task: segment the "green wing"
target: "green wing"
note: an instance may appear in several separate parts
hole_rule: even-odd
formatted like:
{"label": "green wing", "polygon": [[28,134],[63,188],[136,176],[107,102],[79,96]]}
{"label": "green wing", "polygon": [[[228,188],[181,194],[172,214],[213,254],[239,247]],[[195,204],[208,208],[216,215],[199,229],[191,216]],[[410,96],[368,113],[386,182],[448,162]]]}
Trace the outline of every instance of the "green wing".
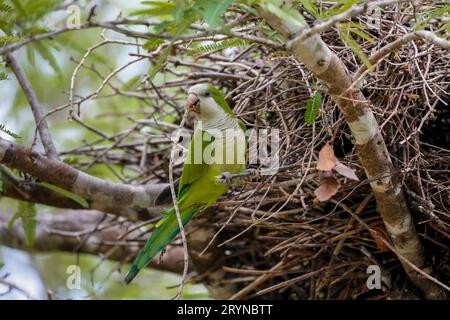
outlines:
{"label": "green wing", "polygon": [[[204,173],[208,166],[203,159],[203,153],[206,147],[212,142],[214,138],[207,133],[199,129],[195,131],[195,132],[189,146],[188,153],[183,169],[182,176],[181,175],[178,191],[178,197],[179,199],[184,190],[183,189],[198,179],[203,176]],[[199,150],[197,149],[202,148]]]}

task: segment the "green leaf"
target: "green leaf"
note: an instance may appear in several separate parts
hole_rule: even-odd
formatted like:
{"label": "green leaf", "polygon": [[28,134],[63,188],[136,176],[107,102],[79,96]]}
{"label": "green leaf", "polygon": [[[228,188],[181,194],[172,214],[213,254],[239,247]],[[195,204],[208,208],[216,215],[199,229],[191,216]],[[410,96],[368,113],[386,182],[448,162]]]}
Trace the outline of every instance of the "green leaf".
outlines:
{"label": "green leaf", "polygon": [[16,10],[15,11],[19,14],[21,18],[25,18],[26,22],[29,23],[29,22],[34,23],[45,15],[49,13],[57,7],[61,5],[61,0],[30,0],[26,1],[22,0],[10,0],[10,1]]}
{"label": "green leaf", "polygon": [[366,26],[360,23],[349,22],[347,23],[340,23],[339,28],[344,32],[350,32],[364,39],[372,44],[376,44],[376,41],[372,36],[365,32]]}
{"label": "green leaf", "polygon": [[61,79],[62,77],[62,73],[60,68],[55,57],[51,51],[48,46],[45,45],[40,42],[35,42],[34,44],[37,51],[42,58],[48,62],[51,67],[57,74]]}
{"label": "green leaf", "polygon": [[8,80],[8,75],[6,73],[0,72],[0,81],[3,80]]}
{"label": "green leaf", "polygon": [[25,235],[26,242],[28,246],[33,246],[35,242],[36,234],[36,214],[37,214],[35,206],[33,203],[24,202],[22,201],[18,201],[18,208],[16,212],[8,223],[8,229],[12,229],[15,221],[20,218],[22,223],[22,227],[24,231]]}
{"label": "green leaf", "polygon": [[306,10],[311,13],[314,17],[318,18],[320,15],[318,10],[316,6],[312,0],[299,0],[299,1]]}
{"label": "green leaf", "polygon": [[155,49],[164,42],[164,40],[160,38],[153,37],[150,39],[145,43],[144,42],[143,48],[148,51],[151,51]]}
{"label": "green leaf", "polygon": [[424,29],[431,20],[434,19],[438,18],[445,15],[448,16],[450,15],[450,5],[446,5],[446,6],[432,10],[419,13],[417,18],[418,22],[414,27],[415,30],[419,30]]}
{"label": "green leaf", "polygon": [[318,90],[314,96],[309,98],[306,105],[306,111],[304,117],[304,122],[308,125],[313,125],[315,122],[319,113],[319,109],[322,103],[322,96]]}
{"label": "green leaf", "polygon": [[0,45],[2,45],[6,43],[15,42],[21,41],[19,40],[21,39],[13,36],[0,36]]}
{"label": "green leaf", "polygon": [[133,16],[136,15],[145,15],[154,16],[171,15],[173,12],[175,7],[175,3],[173,2],[151,1],[143,1],[142,4],[150,6],[150,8],[147,8],[134,11],[129,14]]}
{"label": "green leaf", "polygon": [[10,23],[7,19],[0,17],[0,30],[1,30],[6,34],[10,34],[11,32],[10,27]]}
{"label": "green leaf", "polygon": [[28,16],[27,15],[27,13],[25,9],[22,5],[20,1],[16,0],[10,0],[14,6],[20,14],[21,15],[24,17]]}
{"label": "green leaf", "polygon": [[0,1],[0,12],[8,12],[12,10],[12,7],[2,1],[1,3]]}
{"label": "green leaf", "polygon": [[363,51],[361,47],[358,42],[354,39],[353,38],[350,33],[350,30],[344,26],[345,27],[338,26],[338,30],[339,34],[341,40],[348,45],[351,49],[365,65],[369,68],[373,67],[372,66],[367,56]]}
{"label": "green leaf", "polygon": [[293,25],[296,25],[301,28],[305,27],[305,22],[303,17],[298,11],[286,6],[282,6],[282,2],[278,1],[265,1],[263,4],[266,10],[272,13],[281,19],[289,22]]}
{"label": "green leaf", "polygon": [[140,76],[142,75],[136,75],[131,78],[122,85],[121,90],[130,90],[137,84],[138,84],[142,77]]}
{"label": "green leaf", "polygon": [[232,38],[234,39],[229,39],[217,42],[205,44],[188,52],[188,56],[193,56],[221,50],[228,48],[235,47],[248,46],[249,44],[246,40],[237,38]]}
{"label": "green leaf", "polygon": [[152,81],[158,72],[162,69],[163,65],[166,61],[169,55],[171,49],[170,45],[169,47],[166,47],[160,54],[157,61],[151,66],[148,76],[149,76],[149,80]]}
{"label": "green leaf", "polygon": [[19,139],[20,137],[20,136],[14,133],[9,130],[2,124],[0,124],[0,131],[4,132],[5,133],[15,139]]}
{"label": "green leaf", "polygon": [[323,10],[323,14],[322,17],[323,19],[327,19],[334,16],[349,10],[351,7],[359,3],[363,2],[363,0],[341,0],[339,5],[334,8],[330,10]]}
{"label": "green leaf", "polygon": [[366,40],[370,43],[372,44],[376,44],[376,40],[371,36],[367,33],[359,29],[354,29],[353,27],[350,31],[356,35],[357,35],[362,38]]}
{"label": "green leaf", "polygon": [[42,182],[38,184],[41,185],[55,192],[59,193],[72,200],[76,202],[85,208],[89,208],[89,204],[88,201],[81,197],[71,192],[54,185],[49,183],[43,182]]}
{"label": "green leaf", "polygon": [[26,46],[26,50],[28,62],[33,66],[35,66],[35,51],[33,45],[34,44],[29,44],[31,45]]}
{"label": "green leaf", "polygon": [[207,24],[209,29],[211,29],[219,25],[223,24],[221,17],[229,7],[233,4],[234,0],[201,0],[197,2],[197,6],[201,7],[200,13]]}

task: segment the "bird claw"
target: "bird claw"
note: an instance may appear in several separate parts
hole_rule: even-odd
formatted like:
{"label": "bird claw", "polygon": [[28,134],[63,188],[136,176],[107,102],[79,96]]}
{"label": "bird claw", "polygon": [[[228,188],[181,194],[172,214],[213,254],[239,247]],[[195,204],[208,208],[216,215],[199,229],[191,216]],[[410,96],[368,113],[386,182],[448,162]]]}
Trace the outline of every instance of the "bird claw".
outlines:
{"label": "bird claw", "polygon": [[222,172],[220,175],[216,176],[216,181],[219,183],[230,185],[232,182],[232,174],[229,172]]}
{"label": "bird claw", "polygon": [[259,174],[259,173],[257,169],[250,168],[245,171],[250,175],[248,176],[251,176],[252,177],[260,175]]}

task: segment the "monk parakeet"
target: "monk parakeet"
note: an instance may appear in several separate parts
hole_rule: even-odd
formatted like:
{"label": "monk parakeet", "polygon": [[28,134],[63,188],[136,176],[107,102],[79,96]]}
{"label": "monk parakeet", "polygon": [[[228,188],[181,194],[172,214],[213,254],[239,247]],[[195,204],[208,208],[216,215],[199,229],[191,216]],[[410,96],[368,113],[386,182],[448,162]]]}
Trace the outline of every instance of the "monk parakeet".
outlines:
{"label": "monk parakeet", "polygon": [[[195,115],[198,121],[197,126],[189,146],[181,177],[179,181],[177,193],[177,202],[183,224],[188,223],[195,214],[215,203],[219,197],[228,190],[229,184],[217,178],[223,173],[240,173],[244,171],[246,155],[245,125],[237,119],[219,90],[210,84],[196,84],[188,90],[187,109]],[[147,266],[156,255],[179,234],[179,226],[174,208],[163,212],[165,216],[158,222],[150,238],[136,258],[124,281],[128,284],[133,280],[140,270]]]}

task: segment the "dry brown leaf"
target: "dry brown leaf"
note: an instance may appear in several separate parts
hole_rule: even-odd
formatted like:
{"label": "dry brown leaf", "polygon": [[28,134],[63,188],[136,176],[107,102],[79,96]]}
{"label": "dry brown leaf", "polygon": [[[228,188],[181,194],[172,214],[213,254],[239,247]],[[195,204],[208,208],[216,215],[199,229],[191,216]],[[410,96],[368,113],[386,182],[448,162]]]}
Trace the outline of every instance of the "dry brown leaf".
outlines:
{"label": "dry brown leaf", "polygon": [[347,178],[357,181],[359,181],[359,180],[355,173],[355,169],[353,169],[345,165],[338,161],[337,161],[336,165],[334,168],[335,171]]}
{"label": "dry brown leaf", "polygon": [[329,176],[327,177],[321,177],[320,181],[320,185],[314,192],[319,201],[326,201],[328,200],[336,194],[340,187],[340,184],[337,179],[333,176]]}
{"label": "dry brown leaf", "polygon": [[317,166],[317,169],[323,171],[329,171],[333,169],[336,165],[337,160],[334,153],[333,147],[328,143],[326,143],[322,148],[319,153],[319,158]]}

